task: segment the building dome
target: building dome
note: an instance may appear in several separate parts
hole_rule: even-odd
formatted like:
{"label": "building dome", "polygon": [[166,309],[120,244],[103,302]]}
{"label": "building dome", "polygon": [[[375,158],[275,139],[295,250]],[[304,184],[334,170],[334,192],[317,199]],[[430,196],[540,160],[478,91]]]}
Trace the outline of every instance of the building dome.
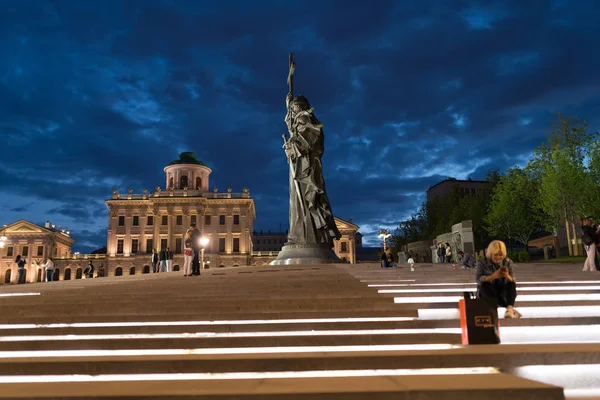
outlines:
{"label": "building dome", "polygon": [[200,165],[207,167],[208,167],[205,163],[199,160],[198,159],[196,154],[192,152],[183,152],[179,154],[179,158],[178,160],[174,160],[169,163],[168,166],[175,165],[183,164]]}
{"label": "building dome", "polygon": [[166,176],[166,189],[178,190],[187,188],[191,190],[198,190],[209,191],[209,176],[212,171],[206,164],[198,159],[196,154],[192,152],[183,152],[179,154],[179,159],[171,161],[164,169]]}

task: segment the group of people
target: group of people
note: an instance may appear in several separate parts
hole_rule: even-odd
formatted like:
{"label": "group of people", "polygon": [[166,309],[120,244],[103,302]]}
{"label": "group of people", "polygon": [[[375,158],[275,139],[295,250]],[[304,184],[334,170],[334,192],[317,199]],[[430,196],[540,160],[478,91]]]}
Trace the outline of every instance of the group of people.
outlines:
{"label": "group of people", "polygon": [[170,248],[166,247],[165,249],[161,249],[159,253],[155,248],[152,252],[151,259],[152,269],[153,273],[166,272],[170,272],[172,269],[174,255]]}
{"label": "group of people", "polygon": [[587,253],[587,257],[584,263],[583,271],[600,271],[600,264],[597,255],[597,249],[600,244],[600,226],[595,223],[593,218],[588,217],[581,220],[582,229],[582,242]]}
{"label": "group of people", "polygon": [[[184,236],[184,263],[183,268],[185,277],[192,276],[199,276],[201,273],[200,259],[201,243],[200,244],[201,234],[195,223],[191,224]],[[154,248],[151,259],[152,267],[154,273],[165,272],[169,272],[172,270],[172,266],[174,255],[168,246],[158,252]]]}
{"label": "group of people", "polygon": [[438,246],[437,253],[438,259],[438,263],[451,263],[452,259],[452,250],[451,245],[447,242],[445,243],[439,243]]}
{"label": "group of people", "polygon": [[[17,280],[17,284],[25,284],[25,271],[26,261],[21,255],[17,255],[15,259],[15,263],[17,264],[18,276]],[[41,264],[36,264],[40,267],[45,269],[45,276],[47,282],[52,282],[53,278],[55,267],[52,257],[48,257],[45,263]]]}

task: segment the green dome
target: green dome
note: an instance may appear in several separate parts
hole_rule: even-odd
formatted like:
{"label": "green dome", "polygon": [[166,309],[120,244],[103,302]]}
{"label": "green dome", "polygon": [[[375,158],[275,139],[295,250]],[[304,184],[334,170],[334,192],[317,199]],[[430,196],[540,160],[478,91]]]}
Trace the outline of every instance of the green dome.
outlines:
{"label": "green dome", "polygon": [[191,164],[200,165],[208,167],[205,163],[197,159],[197,155],[195,153],[191,152],[183,152],[179,154],[179,160],[175,160],[170,162],[168,165],[187,164]]}

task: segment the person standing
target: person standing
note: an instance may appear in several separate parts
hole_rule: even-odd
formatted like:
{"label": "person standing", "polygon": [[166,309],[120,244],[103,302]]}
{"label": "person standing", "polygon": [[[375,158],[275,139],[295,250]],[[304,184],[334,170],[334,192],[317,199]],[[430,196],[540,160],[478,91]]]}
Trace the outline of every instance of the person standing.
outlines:
{"label": "person standing", "polygon": [[52,257],[48,257],[46,263],[42,264],[42,265],[45,269],[46,278],[46,282],[51,282],[53,281],[53,277],[55,266]]}
{"label": "person standing", "polygon": [[84,272],[86,279],[89,278],[93,278],[94,268],[91,259],[88,264],[88,265],[84,271]]}
{"label": "person standing", "polygon": [[438,246],[437,253],[438,259],[438,263],[444,263],[445,259],[445,249],[443,243],[439,243]]}
{"label": "person standing", "polygon": [[200,263],[200,251],[201,243],[200,245],[201,234],[195,224],[189,225],[192,232],[190,238],[190,243],[192,250],[192,276],[198,276],[201,274]]}
{"label": "person standing", "polygon": [[17,284],[22,284],[26,282],[24,282],[25,274],[25,266],[26,262],[25,259],[23,259],[21,255],[17,255],[15,261],[18,267],[18,279]]}
{"label": "person standing", "polygon": [[167,260],[166,249],[161,249],[159,253],[159,265],[158,272],[165,272],[167,267],[166,260]]}
{"label": "person standing", "polygon": [[193,252],[191,242],[191,238],[193,231],[191,226],[186,232],[184,239],[184,264],[183,268],[184,272],[184,277],[191,276],[192,274],[192,268]]}
{"label": "person standing", "polygon": [[153,248],[151,258],[152,269],[153,273],[157,273],[158,272],[157,268],[159,261],[159,256],[155,248],[154,250]]}
{"label": "person standing", "polygon": [[171,251],[169,247],[167,247],[166,252],[166,272],[170,272],[172,270],[172,266],[174,255],[172,251]]}
{"label": "person standing", "polygon": [[582,221],[582,242],[587,253],[587,257],[584,263],[583,271],[596,271],[596,254],[597,248],[598,234],[596,230],[593,225],[593,220],[590,218],[584,218]]}
{"label": "person standing", "polygon": [[447,263],[451,263],[452,261],[452,250],[450,244],[447,242],[445,245],[445,262]]}

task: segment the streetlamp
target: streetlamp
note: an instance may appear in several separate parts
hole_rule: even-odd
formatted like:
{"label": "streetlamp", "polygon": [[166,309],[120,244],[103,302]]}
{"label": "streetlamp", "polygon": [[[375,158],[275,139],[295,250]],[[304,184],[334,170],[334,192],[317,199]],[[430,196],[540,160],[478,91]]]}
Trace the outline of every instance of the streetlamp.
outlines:
{"label": "streetlamp", "polygon": [[209,239],[206,237],[201,237],[199,242],[201,247],[201,268],[203,271],[204,267],[204,256],[205,248],[208,244],[209,243]]}
{"label": "streetlamp", "polygon": [[378,236],[378,237],[383,239],[383,246],[384,252],[386,249],[386,239],[390,237],[391,235],[388,229],[380,229]]}

